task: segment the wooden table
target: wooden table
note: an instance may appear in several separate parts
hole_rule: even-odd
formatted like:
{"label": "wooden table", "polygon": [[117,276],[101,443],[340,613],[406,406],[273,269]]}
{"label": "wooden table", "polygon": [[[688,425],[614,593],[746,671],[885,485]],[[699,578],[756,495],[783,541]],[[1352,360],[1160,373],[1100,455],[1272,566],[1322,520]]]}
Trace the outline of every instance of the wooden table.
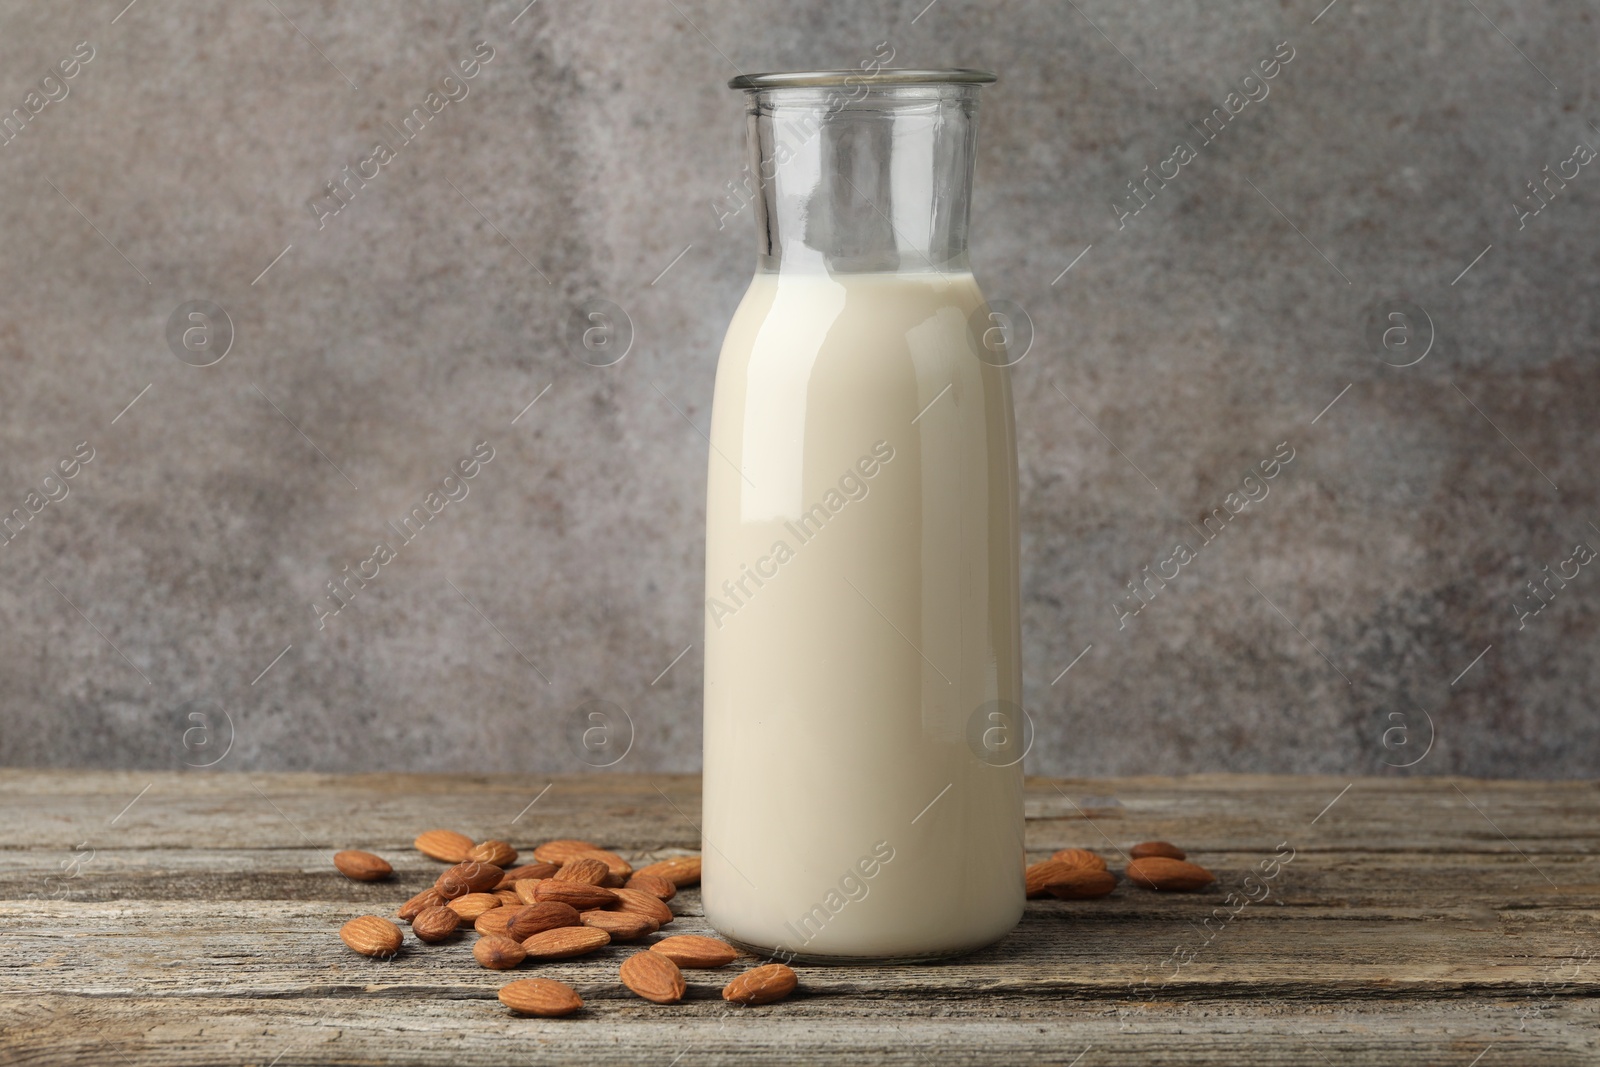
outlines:
{"label": "wooden table", "polygon": [[[1092,847],[1121,868],[1118,850],[1152,837],[1178,842],[1219,875],[1218,885],[1197,894],[1156,894],[1124,884],[1103,901],[1032,901],[1021,925],[1003,944],[954,964],[873,969],[801,967],[801,993],[769,1008],[731,1009],[718,996],[724,972],[690,972],[691,1000],[668,1008],[637,1000],[615,980],[622,949],[518,971],[567,979],[587,1001],[583,1013],[554,1021],[510,1016],[494,998],[507,976],[476,967],[468,943],[409,947],[388,963],[355,957],[335,937],[346,917],[391,909],[432,880],[440,867],[409,848],[416,832],[438,825],[528,846],[556,835],[594,839],[638,862],[698,848],[699,792],[697,777],[531,777],[0,771],[0,1062],[30,1064],[683,1064],[767,1063],[1022,1064],[1593,1064],[1600,1061],[1600,793],[1594,784],[1402,778],[1207,777],[1029,781],[1028,842],[1034,859],[1066,845]],[[391,883],[353,884],[331,870],[329,852],[340,847],[367,847],[391,859],[398,873]],[[677,897],[675,932],[708,932],[692,889]]]}

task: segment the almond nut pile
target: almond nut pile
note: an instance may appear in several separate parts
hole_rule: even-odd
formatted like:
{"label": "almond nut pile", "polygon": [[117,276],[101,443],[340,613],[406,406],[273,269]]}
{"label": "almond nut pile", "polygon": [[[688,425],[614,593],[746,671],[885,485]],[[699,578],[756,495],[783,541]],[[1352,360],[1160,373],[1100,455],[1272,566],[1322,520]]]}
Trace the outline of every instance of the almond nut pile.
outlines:
{"label": "almond nut pile", "polygon": [[[1117,879],[1100,856],[1081,847],[1058,850],[1051,858],[1029,865],[1026,870],[1026,894],[1030,899],[1049,895],[1061,899],[1088,899],[1108,896],[1117,885]],[[1125,876],[1136,885],[1159,891],[1191,891],[1200,889],[1215,881],[1215,876],[1203,867],[1186,861],[1186,852],[1163,840],[1139,843],[1129,850]]]}
{"label": "almond nut pile", "polygon": [[[532,862],[518,866],[519,851],[502,840],[476,841],[455,831],[439,829],[422,832],[413,843],[421,854],[448,865],[432,885],[398,907],[395,917],[410,924],[414,938],[425,945],[453,940],[469,926],[478,936],[471,953],[480,967],[507,971],[529,962],[557,961],[587,955],[614,943],[638,942],[673,922],[675,916],[668,903],[681,888],[699,884],[701,863],[699,856],[674,857],[635,870],[625,859],[590,842],[568,839],[545,842],[532,851]],[[736,960],[740,951],[720,939],[695,934],[664,937],[623,959],[617,976],[638,997],[661,1005],[681,1002],[689,990],[682,970],[722,968]],[[514,1013],[547,1017],[570,1015],[584,1005],[573,987],[549,978],[528,978],[501,987],[498,1000]],[[783,964],[765,964],[739,974],[722,989],[723,1000],[740,1005],[769,1004],[787,997],[798,986],[795,971]],[[373,914],[350,919],[340,930],[340,938],[353,951],[372,958],[392,959],[405,942],[398,924]],[[381,881],[393,875],[392,865],[372,853],[347,849],[334,855],[334,867],[352,881]]]}
{"label": "almond nut pile", "polygon": [[[532,862],[518,865],[518,849],[501,839],[478,842],[455,831],[439,829],[424,832],[413,841],[417,851],[448,866],[431,885],[399,906],[396,915],[424,945],[451,941],[468,926],[478,935],[471,955],[486,970],[510,970],[529,962],[557,961],[587,955],[614,943],[640,942],[674,921],[669,903],[681,888],[699,884],[702,860],[697,856],[674,857],[635,870],[625,859],[592,843],[573,839],[549,840],[532,851]],[[737,959],[741,952],[718,938],[687,934],[662,937],[621,961],[619,982],[640,998],[662,1005],[680,1003],[689,992],[683,970],[721,968]],[[1119,882],[1100,856],[1083,848],[1067,848],[1025,868],[1027,898],[1089,899],[1108,896]],[[1157,891],[1195,891],[1215,881],[1212,872],[1187,861],[1186,852],[1167,842],[1149,840],[1130,849],[1124,875],[1135,884]],[[514,1013],[547,1017],[570,1015],[584,1005],[573,987],[549,978],[527,978],[501,987],[498,1000]],[[739,1005],[763,1005],[781,1000],[797,989],[797,973],[782,963],[769,963],[744,971],[723,986],[722,999]],[[374,958],[393,958],[405,942],[401,928],[389,919],[367,914],[344,923],[339,936],[352,951]],[[372,853],[347,849],[334,855],[334,866],[352,881],[381,881],[393,875],[392,865]]]}

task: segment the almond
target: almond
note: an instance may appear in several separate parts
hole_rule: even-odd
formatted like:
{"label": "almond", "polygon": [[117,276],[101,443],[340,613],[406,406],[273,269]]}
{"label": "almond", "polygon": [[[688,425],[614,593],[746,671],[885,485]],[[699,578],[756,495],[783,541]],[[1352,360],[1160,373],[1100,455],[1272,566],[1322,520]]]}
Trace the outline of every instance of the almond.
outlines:
{"label": "almond", "polygon": [[631,912],[619,910],[592,909],[579,913],[582,924],[606,931],[614,941],[625,941],[634,940],[659,930],[659,924],[649,917]]}
{"label": "almond", "polygon": [[1215,876],[1206,869],[1195,864],[1166,857],[1149,856],[1132,860],[1127,867],[1127,874],[1130,880],[1142,886],[1161,891],[1190,891],[1202,888],[1215,880]]}
{"label": "almond", "polygon": [[612,891],[617,899],[616,907],[621,910],[636,913],[652,919],[661,927],[671,923],[675,917],[669,906],[656,896],[637,890],[620,888]]}
{"label": "almond", "polygon": [[[481,936],[493,936],[512,937],[508,932],[510,921],[522,905],[503,906],[489,910],[477,916],[473,923],[474,930]],[[520,942],[521,938],[511,938]]]}
{"label": "almond", "polygon": [[435,906],[424,909],[411,920],[413,934],[420,940],[427,943],[437,943],[445,940],[457,931],[461,923],[461,917],[454,909],[444,906]]}
{"label": "almond", "polygon": [[1129,857],[1135,859],[1154,857],[1162,857],[1181,861],[1186,859],[1186,852],[1174,845],[1165,841],[1149,841],[1134,845],[1130,850]]}
{"label": "almond", "polygon": [[527,957],[527,952],[520,943],[504,936],[487,936],[478,940],[473,947],[473,956],[481,966],[490,969],[510,969],[521,963]]}
{"label": "almond", "polygon": [[553,876],[554,880],[568,882],[579,882],[598,886],[605,880],[609,872],[605,862],[592,858],[578,858],[568,862]]}
{"label": "almond", "polygon": [[606,864],[611,877],[618,878],[625,882],[633,873],[632,866],[615,853],[604,849],[595,849],[580,854],[577,858],[597,859]]}
{"label": "almond", "polygon": [[1048,885],[1047,890],[1049,894],[1060,899],[1091,899],[1105,896],[1112,892],[1116,885],[1116,877],[1108,871],[1080,867],[1071,869]]}
{"label": "almond", "polygon": [[522,903],[530,905],[539,902],[536,893],[537,884],[547,879],[523,879],[512,883],[512,889]]}
{"label": "almond", "polygon": [[487,893],[470,893],[449,901],[448,906],[467,922],[473,922],[484,913],[502,907],[499,898]]}
{"label": "almond", "polygon": [[547,930],[533,935],[523,941],[522,946],[529,958],[544,960],[569,958],[587,954],[611,942],[610,936],[605,930],[582,925],[573,927],[564,927]]}
{"label": "almond", "polygon": [[583,1005],[581,998],[570,986],[557,981],[536,978],[516,981],[501,988],[498,995],[500,1002],[514,1012],[547,1017],[565,1016],[579,1010]]}
{"label": "almond", "polygon": [[405,921],[413,921],[416,915],[428,908],[446,905],[446,899],[435,889],[431,887],[417,894],[401,905],[397,913],[397,917]]}
{"label": "almond", "polygon": [[768,1004],[787,997],[797,987],[797,977],[794,971],[784,964],[773,963],[755,968],[738,975],[724,987],[722,994],[726,1001],[746,1005]]}
{"label": "almond", "polygon": [[557,901],[568,904],[580,911],[616,904],[620,892],[629,892],[625,890],[613,890],[580,882],[545,879],[534,883],[534,897],[536,902]]}
{"label": "almond", "polygon": [[494,888],[501,889],[511,888],[514,882],[524,879],[534,879],[552,877],[559,869],[559,865],[539,862],[511,868],[505,871],[499,884]]}
{"label": "almond", "polygon": [[1064,863],[1070,867],[1103,871],[1107,869],[1107,865],[1104,859],[1090,851],[1078,848],[1068,848],[1055,852],[1050,859]]}
{"label": "almond", "polygon": [[569,904],[553,901],[546,901],[511,910],[514,914],[508,925],[507,935],[523,941],[535,934],[554,929],[582,925],[579,912]]}
{"label": "almond", "polygon": [[474,845],[467,854],[466,859],[492,864],[504,868],[514,864],[518,855],[517,850],[506,841],[491,839]]}
{"label": "almond", "polygon": [[635,874],[626,881],[623,887],[648,893],[664,901],[670,900],[676,895],[677,889],[671,882],[657,875]]}
{"label": "almond", "polygon": [[636,870],[634,874],[647,874],[665,878],[678,888],[682,888],[698,884],[701,877],[701,856],[683,856],[653,863]]}
{"label": "almond", "polygon": [[678,965],[669,957],[649,951],[635,953],[622,963],[619,973],[622,982],[641,998],[660,1004],[673,1004],[682,1000],[686,991],[686,983]]}
{"label": "almond", "polygon": [[650,950],[667,956],[681,967],[696,968],[712,968],[724,966],[739,956],[738,950],[724,941],[699,935],[678,935],[665,938],[651,945]]}
{"label": "almond", "polygon": [[1077,869],[1062,861],[1051,859],[1038,862],[1028,866],[1025,873],[1026,897],[1035,898],[1045,895],[1049,884],[1066,876],[1068,872]]}
{"label": "almond", "polygon": [[560,865],[587,852],[599,851],[599,846],[590,842],[573,839],[559,839],[544,843],[534,849],[533,854],[536,860]]}
{"label": "almond", "polygon": [[435,884],[435,888],[448,900],[474,892],[487,892],[498,884],[504,873],[502,869],[495,865],[470,860],[456,864],[441,874]]}
{"label": "almond", "polygon": [[376,881],[388,878],[393,874],[392,866],[380,857],[368,852],[356,850],[344,850],[333,854],[333,865],[346,877],[355,881]]}
{"label": "almond", "polygon": [[517,907],[523,903],[515,891],[508,889],[497,889],[492,892],[501,902],[503,906]]}
{"label": "almond", "polygon": [[378,958],[388,958],[394,956],[402,944],[403,936],[398,926],[388,920],[375,916],[367,915],[350,920],[341,927],[339,936],[349,948],[362,955]]}
{"label": "almond", "polygon": [[474,844],[471,838],[452,830],[434,829],[420,834],[414,841],[414,847],[428,857],[448,863],[459,863],[468,858],[468,854]]}

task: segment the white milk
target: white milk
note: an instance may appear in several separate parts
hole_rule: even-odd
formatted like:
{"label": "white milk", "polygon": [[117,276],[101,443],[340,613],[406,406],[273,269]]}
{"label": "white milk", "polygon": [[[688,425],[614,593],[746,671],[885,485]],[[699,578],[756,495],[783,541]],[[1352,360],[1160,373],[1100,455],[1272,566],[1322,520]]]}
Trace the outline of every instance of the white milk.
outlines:
{"label": "white milk", "polygon": [[1020,705],[1015,442],[1007,371],[978,360],[967,322],[984,302],[971,273],[829,274],[757,273],[730,325],[719,363],[712,419],[707,512],[703,899],[709,922],[747,946],[806,957],[915,957],[953,954],[993,942],[1015,926],[1023,907],[1021,742],[1015,735],[986,763],[968,736],[994,742],[994,701]]}

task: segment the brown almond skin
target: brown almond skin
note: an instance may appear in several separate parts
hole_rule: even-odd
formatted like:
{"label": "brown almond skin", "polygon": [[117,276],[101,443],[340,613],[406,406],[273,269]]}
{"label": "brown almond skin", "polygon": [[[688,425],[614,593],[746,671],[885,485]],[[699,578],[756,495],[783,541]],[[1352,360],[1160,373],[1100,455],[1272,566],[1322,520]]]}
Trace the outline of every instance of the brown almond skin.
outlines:
{"label": "brown almond skin", "polygon": [[698,884],[701,877],[701,856],[684,856],[652,863],[636,870],[634,874],[648,874],[662,877],[671,882],[680,889]]}
{"label": "brown almond skin", "polygon": [[[513,915],[522,905],[503,906],[481,913],[473,922],[473,928],[481,936],[496,936],[509,937],[508,928]],[[520,942],[521,938],[511,938]]]}
{"label": "brown almond skin", "polygon": [[393,874],[392,866],[380,857],[372,853],[358,850],[344,850],[333,854],[333,864],[339,872],[351,880],[367,882],[386,879]]}
{"label": "brown almond skin", "polygon": [[518,856],[517,850],[506,841],[491,839],[476,844],[469,850],[466,859],[489,863],[504,868],[514,865]]}
{"label": "brown almond skin", "polygon": [[697,935],[675,935],[656,942],[650,946],[650,951],[666,955],[681,967],[692,968],[714,968],[723,966],[737,958],[739,951],[732,946],[718,939]]}
{"label": "brown almond skin", "polygon": [[1154,857],[1162,857],[1181,861],[1186,859],[1186,854],[1183,850],[1168,842],[1162,841],[1149,841],[1134,845],[1129,853],[1130,859],[1138,859]]}
{"label": "brown almond skin", "polygon": [[623,882],[634,873],[631,865],[615,853],[605,849],[595,849],[581,854],[577,858],[597,859],[606,864],[612,878],[620,878]]}
{"label": "brown almond skin", "polygon": [[495,888],[496,890],[512,888],[516,881],[524,879],[535,879],[551,877],[560,869],[558,865],[549,863],[537,862],[514,867],[505,871],[500,882]]}
{"label": "brown almond skin", "polygon": [[557,839],[540,845],[533,850],[533,857],[540,861],[562,865],[572,859],[580,857],[584,853],[599,850],[599,846],[591,842],[574,839]]}
{"label": "brown almond skin", "polygon": [[659,924],[649,917],[621,910],[592,909],[580,913],[581,924],[604,930],[611,935],[612,941],[631,941],[655,932],[659,930]]}
{"label": "brown almond skin", "polygon": [[773,963],[752,969],[737,976],[724,987],[722,995],[726,1001],[746,1005],[768,1004],[782,999],[794,991],[797,985],[797,977],[794,971],[784,964]]}
{"label": "brown almond skin", "polygon": [[1127,875],[1130,880],[1144,887],[1161,891],[1191,891],[1200,889],[1216,880],[1215,875],[1198,865],[1165,857],[1144,857],[1130,861],[1127,867]]}
{"label": "brown almond skin", "polygon": [[561,982],[536,978],[512,982],[500,990],[498,996],[502,1004],[514,1012],[545,1017],[556,1017],[570,1014],[582,1008],[583,1002],[575,990]]}
{"label": "brown almond skin", "polygon": [[492,894],[501,901],[502,905],[514,907],[519,906],[523,903],[515,891],[508,889],[495,889]]}
{"label": "brown almond skin", "polygon": [[618,893],[627,891],[608,889],[586,883],[545,879],[534,883],[535,902],[556,901],[568,904],[580,911],[613,905],[618,901]]}
{"label": "brown almond skin", "polygon": [[408,922],[414,920],[415,916],[427,908],[443,906],[447,903],[445,899],[436,889],[430,887],[417,894],[401,905],[397,913],[397,917]]}
{"label": "brown almond skin", "polygon": [[414,847],[428,857],[448,863],[459,863],[467,859],[474,842],[467,836],[451,830],[435,829],[420,834],[414,841]]}
{"label": "brown almond skin", "polygon": [[1090,899],[1103,897],[1111,893],[1116,885],[1116,878],[1111,872],[1087,868],[1073,868],[1047,887],[1048,894],[1059,899]]}
{"label": "brown almond skin", "polygon": [[350,920],[341,927],[339,936],[349,948],[362,955],[375,958],[390,958],[398,952],[404,938],[398,926],[388,920],[376,916],[366,915]]}
{"label": "brown almond skin", "polygon": [[1062,861],[1052,859],[1038,862],[1028,866],[1025,873],[1026,897],[1037,898],[1046,895],[1048,885],[1064,877],[1075,868]]}
{"label": "brown almond skin", "polygon": [[1088,850],[1077,848],[1069,848],[1058,851],[1052,855],[1051,859],[1064,863],[1070,867],[1104,871],[1108,868],[1105,860],[1098,855]]}
{"label": "brown almond skin", "polygon": [[541,960],[570,958],[587,954],[610,943],[611,937],[605,930],[582,925],[552,929],[530,936],[521,943],[528,958]]}
{"label": "brown almond skin", "polygon": [[617,899],[616,907],[621,910],[633,912],[655,920],[660,927],[670,924],[675,917],[669,906],[658,898],[642,891],[620,888],[612,891]]}
{"label": "brown almond skin", "polygon": [[669,881],[657,875],[647,875],[635,874],[626,881],[623,887],[648,893],[664,901],[670,900],[677,894],[677,888]]}
{"label": "brown almond skin", "polygon": [[420,940],[427,943],[437,943],[449,939],[461,926],[460,914],[448,906],[433,906],[425,909],[413,918],[411,922],[413,934]]}
{"label": "brown almond skin", "polygon": [[580,857],[565,864],[552,878],[557,881],[580,882],[592,885],[600,885],[608,876],[609,870],[604,862],[593,858]]}
{"label": "brown almond skin", "polygon": [[642,998],[660,1004],[674,1004],[682,1000],[686,991],[685,980],[678,966],[669,956],[646,951],[635,954],[623,962],[619,970],[619,978],[629,989]]}
{"label": "brown almond skin", "polygon": [[514,968],[527,957],[527,953],[521,944],[506,937],[496,936],[488,936],[480,939],[474,944],[473,955],[477,962],[485,968],[502,970]]}
{"label": "brown almond skin", "polygon": [[473,892],[488,892],[499,883],[504,873],[500,866],[469,860],[454,865],[441,874],[435,884],[435,889],[447,899],[453,899]]}
{"label": "brown almond skin", "polygon": [[547,879],[522,879],[512,883],[512,890],[523,904],[531,905],[539,902],[536,893],[536,886]]}
{"label": "brown almond skin", "polygon": [[555,901],[546,901],[514,909],[512,922],[508,929],[512,933],[519,933],[518,941],[524,941],[529,937],[548,930],[582,925],[580,913],[570,905]]}
{"label": "brown almond skin", "polygon": [[486,912],[503,907],[499,898],[487,893],[471,893],[450,900],[447,906],[454,910],[464,920],[471,923]]}

